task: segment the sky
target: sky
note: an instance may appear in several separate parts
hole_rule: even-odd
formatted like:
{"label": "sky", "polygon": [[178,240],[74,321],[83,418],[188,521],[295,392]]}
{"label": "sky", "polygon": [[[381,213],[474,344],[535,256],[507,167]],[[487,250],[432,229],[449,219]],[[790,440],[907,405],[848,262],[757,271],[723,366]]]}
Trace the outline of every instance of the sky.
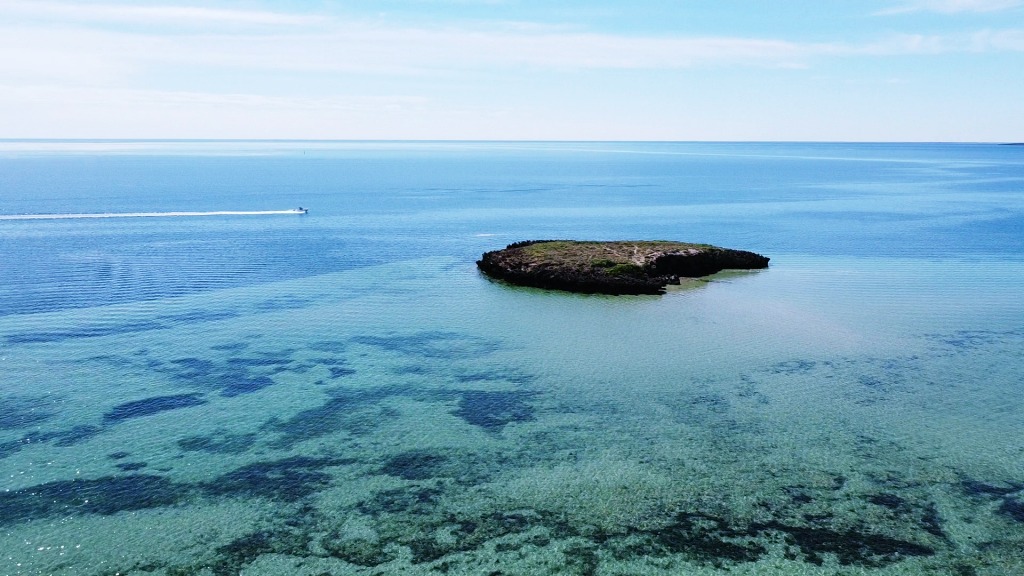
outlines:
{"label": "sky", "polygon": [[0,0],[0,138],[141,138],[465,140],[898,141],[1024,142],[1024,0],[348,0],[157,0]]}

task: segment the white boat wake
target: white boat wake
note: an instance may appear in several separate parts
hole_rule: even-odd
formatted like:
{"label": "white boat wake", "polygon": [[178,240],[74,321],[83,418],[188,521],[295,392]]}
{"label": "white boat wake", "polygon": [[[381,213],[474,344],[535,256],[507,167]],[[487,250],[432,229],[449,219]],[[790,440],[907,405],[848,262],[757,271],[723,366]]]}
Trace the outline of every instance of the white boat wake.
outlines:
{"label": "white boat wake", "polygon": [[33,220],[111,218],[168,217],[231,216],[285,215],[306,214],[308,210],[301,208],[296,209],[261,211],[221,211],[199,212],[144,212],[122,213],[92,213],[70,214],[34,214],[0,215],[0,220]]}

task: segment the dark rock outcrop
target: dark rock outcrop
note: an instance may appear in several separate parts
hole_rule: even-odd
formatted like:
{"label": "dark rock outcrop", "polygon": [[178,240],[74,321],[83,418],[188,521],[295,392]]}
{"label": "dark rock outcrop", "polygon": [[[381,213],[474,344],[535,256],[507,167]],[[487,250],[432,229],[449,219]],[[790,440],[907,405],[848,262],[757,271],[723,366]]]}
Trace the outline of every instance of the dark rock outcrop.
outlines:
{"label": "dark rock outcrop", "polygon": [[558,240],[520,242],[508,245],[505,249],[485,253],[476,265],[488,276],[518,285],[585,293],[622,294],[662,294],[666,285],[679,283],[680,279],[706,276],[727,269],[758,269],[767,267],[769,258],[752,252],[722,248],[708,245],[665,241],[623,241],[601,242]]}

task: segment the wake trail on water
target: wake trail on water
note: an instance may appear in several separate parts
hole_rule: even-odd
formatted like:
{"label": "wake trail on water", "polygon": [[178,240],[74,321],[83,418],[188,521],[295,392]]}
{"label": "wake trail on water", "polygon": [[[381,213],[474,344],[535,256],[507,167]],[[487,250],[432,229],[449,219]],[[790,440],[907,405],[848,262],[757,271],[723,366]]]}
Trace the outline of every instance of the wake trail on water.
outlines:
{"label": "wake trail on water", "polygon": [[60,219],[83,219],[106,218],[173,217],[229,216],[289,215],[300,214],[305,214],[305,211],[294,209],[287,210],[249,211],[172,212],[143,212],[121,213],[92,213],[70,214],[34,214],[0,215],[0,220],[37,220]]}

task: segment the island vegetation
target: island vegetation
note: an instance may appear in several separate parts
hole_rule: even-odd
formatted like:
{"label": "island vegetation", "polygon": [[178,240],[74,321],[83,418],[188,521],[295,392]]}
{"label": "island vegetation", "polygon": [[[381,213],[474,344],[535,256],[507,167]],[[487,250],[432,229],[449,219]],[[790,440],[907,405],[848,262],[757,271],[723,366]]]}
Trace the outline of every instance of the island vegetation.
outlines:
{"label": "island vegetation", "polygon": [[667,241],[607,241],[536,240],[513,243],[503,249],[484,253],[477,263],[480,270],[490,277],[517,285],[584,293],[623,294],[663,294],[667,285],[680,283],[681,278],[700,278],[728,269],[759,269],[768,267],[769,258],[752,252],[722,248],[710,245]]}

